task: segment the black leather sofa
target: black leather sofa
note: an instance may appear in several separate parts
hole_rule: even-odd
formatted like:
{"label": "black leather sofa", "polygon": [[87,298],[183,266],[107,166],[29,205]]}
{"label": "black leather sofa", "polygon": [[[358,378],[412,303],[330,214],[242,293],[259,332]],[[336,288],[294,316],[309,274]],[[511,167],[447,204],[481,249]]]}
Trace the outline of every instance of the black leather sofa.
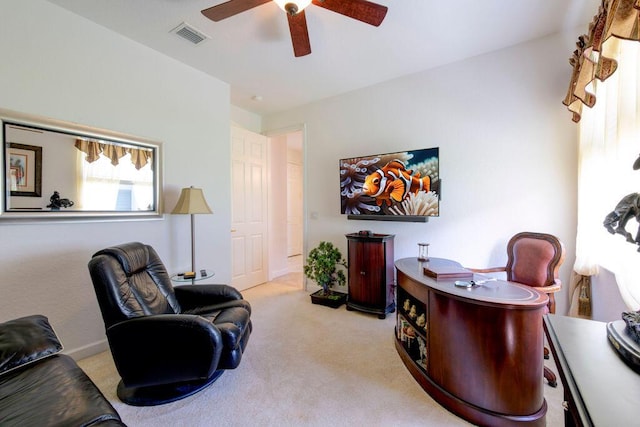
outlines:
{"label": "black leather sofa", "polygon": [[96,386],[71,357],[61,354],[62,346],[45,316],[33,315],[9,321],[0,324],[0,425],[4,427],[21,426],[36,426],[40,427],[55,426],[65,427],[90,426],[125,426],[117,412]]}

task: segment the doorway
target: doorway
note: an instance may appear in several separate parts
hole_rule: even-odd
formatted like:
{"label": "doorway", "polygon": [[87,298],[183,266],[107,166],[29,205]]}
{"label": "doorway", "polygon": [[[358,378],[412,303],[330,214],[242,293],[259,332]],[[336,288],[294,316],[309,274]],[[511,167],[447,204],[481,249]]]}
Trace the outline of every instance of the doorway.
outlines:
{"label": "doorway", "polygon": [[304,129],[301,127],[268,133],[269,161],[269,177],[268,181],[269,193],[269,280],[284,276],[295,279],[295,283],[303,289],[303,279],[302,274],[304,251]]}
{"label": "doorway", "polygon": [[278,278],[286,278],[285,282],[300,289],[304,289],[303,270],[305,239],[304,202],[304,142],[305,134],[303,126],[270,132],[265,136],[232,125],[231,131],[232,217],[231,239],[232,247],[232,285],[241,290]]}
{"label": "doorway", "polygon": [[288,135],[287,142],[287,256],[289,273],[302,272],[303,256],[303,177],[302,136],[301,131]]}

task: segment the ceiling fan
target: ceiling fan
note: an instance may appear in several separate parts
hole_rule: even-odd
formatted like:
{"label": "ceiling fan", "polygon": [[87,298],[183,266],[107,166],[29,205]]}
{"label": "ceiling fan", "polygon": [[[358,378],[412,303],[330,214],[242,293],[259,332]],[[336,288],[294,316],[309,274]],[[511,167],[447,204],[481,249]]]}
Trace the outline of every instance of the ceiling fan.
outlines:
{"label": "ceiling fan", "polygon": [[[311,3],[340,14],[374,26],[379,26],[385,18],[388,7],[364,0],[273,0],[286,12],[288,20],[295,57],[311,54],[311,49],[304,9]],[[217,22],[266,3],[272,0],[230,0],[224,3],[202,10],[203,14],[208,18]]]}

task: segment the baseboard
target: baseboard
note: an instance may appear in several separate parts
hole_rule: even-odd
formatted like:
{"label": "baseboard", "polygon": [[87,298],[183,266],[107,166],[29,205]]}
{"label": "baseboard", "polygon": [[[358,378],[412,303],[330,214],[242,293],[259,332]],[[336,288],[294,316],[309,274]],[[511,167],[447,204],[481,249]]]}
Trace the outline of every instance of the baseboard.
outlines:
{"label": "baseboard", "polygon": [[270,280],[274,280],[273,279],[278,277],[283,276],[289,273],[289,269],[288,268],[284,268],[284,269],[277,270],[272,272],[272,276]]}
{"label": "baseboard", "polygon": [[97,354],[105,351],[109,349],[107,340],[105,339],[84,346],[69,350],[65,350],[64,353],[70,356],[77,361]]}

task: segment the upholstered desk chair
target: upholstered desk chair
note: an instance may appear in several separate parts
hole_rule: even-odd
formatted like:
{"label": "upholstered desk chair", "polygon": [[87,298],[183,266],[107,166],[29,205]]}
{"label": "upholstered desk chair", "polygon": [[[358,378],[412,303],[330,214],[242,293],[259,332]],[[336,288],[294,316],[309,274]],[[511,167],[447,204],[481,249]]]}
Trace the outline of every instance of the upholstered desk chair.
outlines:
{"label": "upholstered desk chair", "polygon": [[[506,272],[507,280],[532,287],[538,291],[547,294],[549,298],[547,308],[549,313],[555,313],[555,293],[561,290],[561,282],[558,277],[559,268],[564,261],[565,253],[563,244],[554,236],[549,234],[529,232],[521,232],[512,237],[508,243],[507,248],[508,261],[505,267],[481,269],[469,269],[474,272],[481,273]],[[552,387],[557,386],[556,376],[550,369],[544,366],[544,376]],[[548,358],[548,349],[545,347],[545,358]]]}
{"label": "upholstered desk chair", "polygon": [[89,270],[105,325],[106,333],[113,358],[121,379],[116,394],[125,403],[137,406],[148,406],[171,402],[191,395],[214,382],[224,370],[237,368],[252,330],[250,305],[235,288],[224,285],[188,285],[173,287],[164,265],[153,247],[137,242],[133,242],[104,249],[96,253],[89,263]]}

